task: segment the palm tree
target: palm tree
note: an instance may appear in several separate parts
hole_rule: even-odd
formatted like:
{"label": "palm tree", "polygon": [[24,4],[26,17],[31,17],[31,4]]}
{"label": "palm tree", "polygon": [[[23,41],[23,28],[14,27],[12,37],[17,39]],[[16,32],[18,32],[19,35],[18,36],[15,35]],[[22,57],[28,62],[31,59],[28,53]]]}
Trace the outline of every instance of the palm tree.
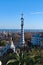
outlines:
{"label": "palm tree", "polygon": [[16,58],[8,61],[6,65],[14,65],[12,64],[17,65],[24,65],[24,60],[25,60],[23,51],[21,52],[19,53],[21,54],[16,54]]}
{"label": "palm tree", "polygon": [[40,61],[40,56],[38,55],[30,55],[29,53],[22,51],[20,51],[20,54],[16,54],[15,59],[9,60],[6,65],[34,65],[38,62]]}

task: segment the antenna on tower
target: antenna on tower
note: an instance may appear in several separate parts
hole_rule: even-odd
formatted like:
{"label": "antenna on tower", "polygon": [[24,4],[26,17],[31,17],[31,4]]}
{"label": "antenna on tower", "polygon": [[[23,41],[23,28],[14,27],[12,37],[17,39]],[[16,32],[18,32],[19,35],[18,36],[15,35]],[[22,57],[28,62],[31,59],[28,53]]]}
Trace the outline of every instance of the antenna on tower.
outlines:
{"label": "antenna on tower", "polygon": [[24,14],[22,12],[21,17],[22,19]]}

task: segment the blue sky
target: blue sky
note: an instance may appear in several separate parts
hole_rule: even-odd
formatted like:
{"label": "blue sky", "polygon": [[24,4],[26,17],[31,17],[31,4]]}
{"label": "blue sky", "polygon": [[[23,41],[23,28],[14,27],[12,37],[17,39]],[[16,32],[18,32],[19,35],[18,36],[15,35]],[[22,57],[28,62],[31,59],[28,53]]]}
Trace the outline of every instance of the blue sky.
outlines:
{"label": "blue sky", "polygon": [[19,29],[21,26],[20,27],[21,23],[21,19],[20,21],[22,11],[24,14],[24,28],[27,29],[43,29],[43,0],[0,0],[0,29]]}

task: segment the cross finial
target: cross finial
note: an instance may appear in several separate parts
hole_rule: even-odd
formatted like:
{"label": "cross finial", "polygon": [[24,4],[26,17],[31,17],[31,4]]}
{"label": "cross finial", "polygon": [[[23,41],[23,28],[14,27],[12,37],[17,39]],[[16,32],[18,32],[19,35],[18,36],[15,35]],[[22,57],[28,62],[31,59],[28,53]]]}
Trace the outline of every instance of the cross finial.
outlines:
{"label": "cross finial", "polygon": [[23,12],[21,15],[23,19]]}

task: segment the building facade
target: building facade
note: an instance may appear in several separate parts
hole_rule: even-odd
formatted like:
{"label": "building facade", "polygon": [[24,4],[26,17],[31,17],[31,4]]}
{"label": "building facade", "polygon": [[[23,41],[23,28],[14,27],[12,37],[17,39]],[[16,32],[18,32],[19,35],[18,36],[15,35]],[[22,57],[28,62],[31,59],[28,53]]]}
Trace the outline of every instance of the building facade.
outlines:
{"label": "building facade", "polygon": [[40,34],[36,34],[38,33],[34,34],[33,33],[31,41],[33,45],[40,45]]}

